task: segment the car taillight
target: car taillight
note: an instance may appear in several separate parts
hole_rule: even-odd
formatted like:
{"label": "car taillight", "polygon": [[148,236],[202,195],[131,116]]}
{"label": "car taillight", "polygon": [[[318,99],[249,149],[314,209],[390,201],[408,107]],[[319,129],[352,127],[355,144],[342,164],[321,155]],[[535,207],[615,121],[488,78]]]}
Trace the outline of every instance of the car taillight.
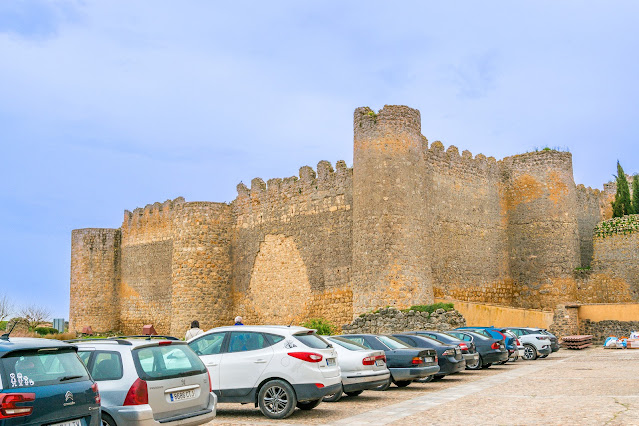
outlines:
{"label": "car taillight", "polygon": [[517,346],[521,346],[521,344],[519,340],[517,339],[515,339],[516,344]]}
{"label": "car taillight", "polygon": [[147,385],[146,381],[137,378],[136,380],[130,388],[127,394],[123,404],[124,406],[133,405],[141,405],[148,404],[148,392]]}
{"label": "car taillight", "polygon": [[424,359],[421,357],[413,357],[412,362],[412,364],[420,364],[424,363]]}
{"label": "car taillight", "polygon": [[323,356],[319,354],[310,352],[289,352],[288,355],[299,359],[307,362],[316,363],[320,362],[323,358]]}
{"label": "car taillight", "polygon": [[209,381],[209,392],[212,392],[212,383],[210,373],[207,368],[207,372]]}
{"label": "car taillight", "polygon": [[383,355],[379,355],[375,357],[375,360],[382,360],[385,364],[386,362],[386,358],[385,354],[381,354]]}
{"label": "car taillight", "polygon": [[33,411],[33,407],[23,405],[26,403],[35,401],[35,393],[0,393],[0,419],[4,419],[31,415]]}
{"label": "car taillight", "polygon": [[464,343],[461,343],[458,345],[461,350],[468,350],[468,346]]}
{"label": "car taillight", "polygon": [[374,365],[376,357],[371,356],[363,358],[362,363],[364,365]]}
{"label": "car taillight", "polygon": [[499,349],[500,347],[500,346],[499,342],[495,342],[491,345],[491,349]]}
{"label": "car taillight", "polygon": [[446,350],[441,354],[444,356],[454,356],[455,354],[455,350],[451,348]]}
{"label": "car taillight", "polygon": [[536,339],[541,340],[548,340],[550,339],[546,336],[537,336]]}
{"label": "car taillight", "polygon": [[158,342],[158,345],[161,346],[165,346],[170,345],[173,343],[170,341],[162,341]]}
{"label": "car taillight", "polygon": [[100,403],[101,405],[101,399],[98,387],[98,384],[94,382],[91,388],[95,394],[95,403],[99,405]]}

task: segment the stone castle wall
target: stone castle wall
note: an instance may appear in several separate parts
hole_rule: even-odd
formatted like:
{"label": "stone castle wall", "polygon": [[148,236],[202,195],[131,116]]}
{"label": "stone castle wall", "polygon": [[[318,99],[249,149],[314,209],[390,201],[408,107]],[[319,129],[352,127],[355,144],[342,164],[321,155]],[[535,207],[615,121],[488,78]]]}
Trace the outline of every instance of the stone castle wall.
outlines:
{"label": "stone castle wall", "polygon": [[[628,241],[599,240],[592,230],[608,214],[610,193],[574,185],[571,154],[545,150],[495,160],[434,142],[431,146],[421,132],[420,111],[401,106],[387,106],[377,113],[362,107],[354,112],[354,167],[321,161],[315,170],[302,166],[297,177],[270,180],[254,179],[249,187],[239,183],[237,197],[232,203],[188,202],[181,198],[126,212],[121,228],[75,230],[72,235],[71,320],[76,331],[90,324],[97,332],[118,328],[127,333],[139,333],[142,325],[152,323],[159,332],[181,335],[194,318],[205,328],[231,323],[234,315],[243,315],[247,323],[295,323],[318,316],[337,324],[347,323],[355,316],[384,305],[406,308],[413,304],[433,303],[434,297],[534,308],[553,308],[560,302],[628,301],[637,299],[635,236],[628,236]],[[577,268],[593,264],[591,270],[578,272]],[[635,265],[625,273],[618,272],[626,265]]]}

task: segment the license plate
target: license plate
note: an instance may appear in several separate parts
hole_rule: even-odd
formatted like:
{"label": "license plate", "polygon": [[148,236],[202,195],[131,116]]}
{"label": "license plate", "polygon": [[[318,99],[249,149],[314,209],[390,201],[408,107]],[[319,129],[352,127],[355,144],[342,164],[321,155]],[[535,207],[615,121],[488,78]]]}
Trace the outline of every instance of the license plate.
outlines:
{"label": "license plate", "polygon": [[326,361],[327,366],[334,366],[336,365],[336,361],[335,358],[327,358]]}
{"label": "license plate", "polygon": [[384,361],[380,360],[376,360],[375,363],[375,365],[379,367],[383,367],[385,365]]}
{"label": "license plate", "polygon": [[432,357],[424,357],[424,361],[427,363],[429,362],[433,362],[434,360],[434,358]]}
{"label": "license plate", "polygon": [[189,391],[185,391],[170,393],[170,399],[172,402],[186,400],[195,398],[195,391],[193,390],[187,390]]}
{"label": "license plate", "polygon": [[48,425],[50,426],[82,426],[81,420],[77,419],[79,420],[73,420],[65,422],[52,424]]}

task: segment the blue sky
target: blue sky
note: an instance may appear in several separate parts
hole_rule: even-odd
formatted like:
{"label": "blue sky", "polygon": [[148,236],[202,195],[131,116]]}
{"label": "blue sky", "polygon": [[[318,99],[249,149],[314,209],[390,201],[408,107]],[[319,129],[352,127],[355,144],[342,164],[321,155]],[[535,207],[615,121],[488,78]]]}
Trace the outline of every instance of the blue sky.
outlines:
{"label": "blue sky", "polygon": [[35,303],[49,306],[55,316],[68,317],[70,230],[85,227],[119,227],[125,210],[184,195],[187,200],[232,201],[238,182],[296,175],[300,166],[343,159],[352,166],[352,112],[359,105],[379,109],[385,104],[404,104],[421,110],[423,134],[429,139],[498,158],[548,146],[567,148],[572,154],[576,182],[600,188],[613,174],[619,158],[627,173],[639,173],[639,25],[639,3],[631,1],[439,2],[354,2],[139,1],[16,1],[0,1],[0,179],[1,290],[18,304]]}

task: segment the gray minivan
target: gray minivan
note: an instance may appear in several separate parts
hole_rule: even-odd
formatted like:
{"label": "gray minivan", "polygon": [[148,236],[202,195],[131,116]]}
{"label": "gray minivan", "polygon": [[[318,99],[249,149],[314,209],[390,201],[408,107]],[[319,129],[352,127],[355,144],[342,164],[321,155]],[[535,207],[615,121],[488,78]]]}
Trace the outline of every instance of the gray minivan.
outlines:
{"label": "gray minivan", "polygon": [[78,354],[99,386],[102,400],[102,426],[142,425],[197,425],[207,423],[216,416],[217,397],[211,391],[211,383],[208,371],[201,360],[185,342],[170,340],[161,340],[117,338],[85,340],[72,342],[78,347]]}

